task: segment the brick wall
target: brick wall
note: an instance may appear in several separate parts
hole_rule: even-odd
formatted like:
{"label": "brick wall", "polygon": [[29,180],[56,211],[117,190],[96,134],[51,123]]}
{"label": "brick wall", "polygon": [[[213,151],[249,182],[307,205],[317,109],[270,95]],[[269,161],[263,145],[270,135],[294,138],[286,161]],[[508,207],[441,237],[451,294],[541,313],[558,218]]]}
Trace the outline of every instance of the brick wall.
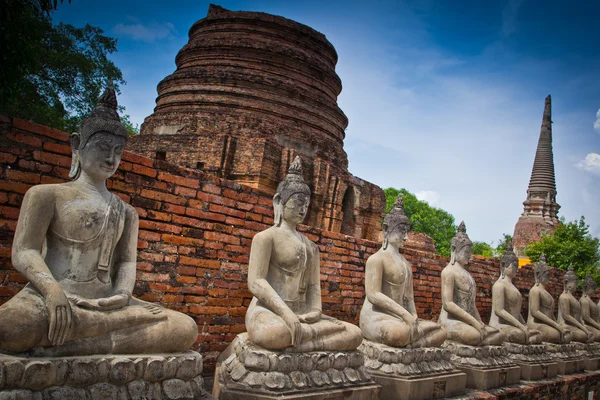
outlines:
{"label": "brick wall", "polygon": [[[217,356],[237,334],[245,330],[244,315],[252,296],[247,289],[247,265],[251,240],[254,234],[273,225],[272,197],[257,190],[195,170],[182,168],[166,162],[124,152],[119,170],[109,182],[109,188],[137,209],[140,216],[136,296],[188,314],[197,320],[200,335],[194,348],[204,354],[206,372],[211,372]],[[63,182],[67,180],[70,163],[70,152],[67,133],[21,120],[0,116],[0,247],[0,305],[20,290],[26,282],[10,263],[11,245],[22,198],[27,189],[34,184]],[[364,296],[364,267],[366,259],[380,247],[377,243],[327,231],[302,226],[300,230],[320,246],[323,305],[325,313],[356,324]],[[413,266],[416,304],[421,318],[436,320],[441,307],[440,274],[449,259],[412,247],[403,252]],[[477,304],[484,321],[488,321],[491,307],[491,286],[499,274],[498,261],[476,257],[470,268],[478,285]],[[533,283],[532,265],[520,269],[516,284],[525,296]],[[556,299],[560,293],[562,272],[558,271],[549,287]],[[524,299],[524,313],[528,305]]]}

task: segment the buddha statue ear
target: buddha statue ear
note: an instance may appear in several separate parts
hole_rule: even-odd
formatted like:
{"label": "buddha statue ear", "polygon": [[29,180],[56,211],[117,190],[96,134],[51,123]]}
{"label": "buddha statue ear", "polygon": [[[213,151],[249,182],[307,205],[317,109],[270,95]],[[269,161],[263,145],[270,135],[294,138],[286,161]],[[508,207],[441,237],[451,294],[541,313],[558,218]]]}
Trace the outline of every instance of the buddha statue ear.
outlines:
{"label": "buddha statue ear", "polygon": [[283,205],[281,201],[281,197],[279,193],[276,193],[273,198],[274,218],[274,225],[278,227],[281,225],[283,210]]}
{"label": "buddha statue ear", "polygon": [[382,249],[385,250],[387,249],[388,245],[388,225],[385,223],[383,223],[382,228],[383,233],[384,237],[382,245]]}
{"label": "buddha statue ear", "polygon": [[69,173],[69,177],[75,179],[79,178],[80,170],[80,166],[79,147],[81,142],[81,138],[79,133],[75,132],[70,135],[70,142],[72,150],[72,159],[71,168]]}

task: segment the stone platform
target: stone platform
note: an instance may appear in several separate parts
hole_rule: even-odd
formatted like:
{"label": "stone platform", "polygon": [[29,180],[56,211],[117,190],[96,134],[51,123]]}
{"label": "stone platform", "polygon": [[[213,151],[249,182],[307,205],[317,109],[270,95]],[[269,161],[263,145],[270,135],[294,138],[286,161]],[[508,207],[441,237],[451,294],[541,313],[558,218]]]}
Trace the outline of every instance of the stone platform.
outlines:
{"label": "stone platform", "polygon": [[242,399],[253,400],[270,399],[351,400],[372,400],[379,399],[379,386],[371,379],[364,366],[364,356],[360,351],[340,352],[315,352],[299,353],[270,351],[257,346],[249,341],[246,333],[241,333],[220,356],[217,362],[212,396],[219,399],[233,400]]}
{"label": "stone platform", "polygon": [[547,344],[525,345],[510,343],[503,343],[508,352],[507,356],[521,368],[521,379],[533,381],[543,379],[555,377],[558,373],[558,365],[549,352]]}
{"label": "stone platform", "polygon": [[442,347],[449,350],[451,354],[450,360],[455,367],[467,374],[467,388],[482,390],[487,390],[498,387],[519,383],[521,374],[521,368],[508,358],[508,352],[506,348],[502,346],[484,346],[478,347],[465,345],[451,341],[446,341]]}
{"label": "stone platform", "polygon": [[556,362],[557,362],[559,375],[567,375],[584,371],[585,367],[585,360],[586,358],[583,350],[586,346],[580,343],[558,344],[553,344],[547,343],[549,352]]}
{"label": "stone platform", "polygon": [[381,385],[381,399],[394,399],[399,398],[411,400],[441,399],[459,395],[465,392],[466,374],[455,368],[450,362],[451,354],[449,350],[438,348],[421,348],[415,349],[395,348],[363,339],[360,349],[366,357],[365,367],[375,382]]}
{"label": "stone platform", "polygon": [[70,399],[129,399],[133,400],[152,399],[190,399],[209,398],[203,389],[202,366],[202,356],[193,350],[177,354],[139,355],[105,355],[74,357],[46,358],[32,358],[14,357],[0,354],[0,399],[24,399],[47,400]]}
{"label": "stone platform", "polygon": [[585,345],[585,349],[584,351],[586,359],[584,368],[588,371],[594,371],[600,369],[600,343],[589,343]]}

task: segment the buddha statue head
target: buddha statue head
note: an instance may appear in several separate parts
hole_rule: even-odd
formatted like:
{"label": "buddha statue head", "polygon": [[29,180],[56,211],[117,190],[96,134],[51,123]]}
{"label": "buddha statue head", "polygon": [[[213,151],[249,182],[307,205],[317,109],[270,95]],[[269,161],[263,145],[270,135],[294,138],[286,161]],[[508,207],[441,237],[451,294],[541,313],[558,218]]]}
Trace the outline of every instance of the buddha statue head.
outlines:
{"label": "buddha statue head", "polygon": [[303,222],[307,212],[311,193],[310,188],[306,185],[302,176],[302,166],[300,157],[296,156],[289,168],[285,179],[278,184],[277,193],[273,196],[274,216],[274,222],[275,226],[280,226],[283,219],[294,224],[299,224]]}
{"label": "buddha statue head", "polygon": [[571,264],[568,269],[568,270],[563,277],[564,287],[564,291],[573,293],[577,288],[578,279],[574,272],[573,267]]}
{"label": "buddha statue head", "polygon": [[500,260],[500,277],[503,278],[506,276],[512,278],[515,276],[518,269],[518,258],[514,252],[513,249],[512,241],[509,240],[506,246],[506,249]]}
{"label": "buddha statue head", "polygon": [[597,286],[597,285],[591,274],[591,272],[588,272],[586,277],[583,282],[583,291],[585,295],[591,296],[595,293]]}
{"label": "buddha statue head", "polygon": [[469,238],[466,232],[466,226],[463,220],[459,225],[458,230],[456,234],[451,241],[451,258],[450,263],[454,265],[457,261],[461,266],[466,266],[472,256],[472,242]]}
{"label": "buddha statue head", "polygon": [[399,195],[396,200],[393,207],[390,211],[384,218],[382,228],[384,234],[383,249],[386,250],[390,241],[395,247],[402,248],[407,237],[410,227],[410,219],[405,215],[404,206],[402,195]]}
{"label": "buddha statue head", "polygon": [[99,99],[96,107],[89,116],[82,121],[81,133],[72,133],[70,140],[72,151],[72,162],[69,177],[77,179],[83,170],[93,178],[106,180],[116,172],[127,140],[127,131],[121,122],[117,110],[118,105],[115,90],[110,83]]}
{"label": "buddha statue head", "polygon": [[547,265],[545,256],[542,252],[538,261],[535,265],[534,270],[536,285],[542,284],[546,284],[549,280],[551,275],[551,271],[549,266]]}

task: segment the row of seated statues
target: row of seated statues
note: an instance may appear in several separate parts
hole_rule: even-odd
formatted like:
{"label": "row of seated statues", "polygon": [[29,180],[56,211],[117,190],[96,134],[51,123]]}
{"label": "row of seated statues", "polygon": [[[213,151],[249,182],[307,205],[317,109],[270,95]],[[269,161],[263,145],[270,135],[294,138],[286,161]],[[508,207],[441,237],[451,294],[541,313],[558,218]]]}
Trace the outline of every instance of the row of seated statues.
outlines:
{"label": "row of seated statues", "polygon": [[[584,293],[578,301],[573,294],[577,287],[577,278],[571,269],[564,275],[564,291],[558,299],[558,319],[554,313],[554,299],[546,289],[551,272],[543,256],[535,266],[535,285],[530,289],[527,321],[521,314],[522,295],[512,282],[518,271],[518,260],[510,246],[502,257],[500,276],[493,286],[492,311],[489,325],[483,322],[476,306],[476,283],[468,269],[473,245],[462,222],[451,244],[451,260],[441,273],[442,309],[437,323],[419,318],[415,305],[411,264],[400,254],[411,226],[400,197],[383,221],[384,240],[381,248],[367,259],[365,271],[365,298],[358,327],[322,313],[319,247],[296,229],[306,218],[311,192],[303,180],[300,159],[296,158],[273,198],[274,225],[253,237],[248,268],[248,288],[254,296],[248,308],[245,320],[249,341],[265,349],[290,352],[349,351],[357,349],[364,339],[396,348],[440,347],[446,340],[473,346],[499,345],[505,342],[525,344],[582,342],[600,342],[600,307],[591,300],[597,285],[590,276],[584,281]],[[91,116],[83,121],[81,133],[71,135],[72,154],[71,183],[36,185],[25,194],[13,242],[12,263],[29,281],[26,287],[0,308],[0,353],[55,357],[97,354],[175,353],[187,350],[194,344],[198,333],[195,321],[187,315],[132,297],[136,273],[138,216],[134,208],[107,190],[106,181],[117,171],[128,134],[119,120],[114,90],[107,89]]]}

